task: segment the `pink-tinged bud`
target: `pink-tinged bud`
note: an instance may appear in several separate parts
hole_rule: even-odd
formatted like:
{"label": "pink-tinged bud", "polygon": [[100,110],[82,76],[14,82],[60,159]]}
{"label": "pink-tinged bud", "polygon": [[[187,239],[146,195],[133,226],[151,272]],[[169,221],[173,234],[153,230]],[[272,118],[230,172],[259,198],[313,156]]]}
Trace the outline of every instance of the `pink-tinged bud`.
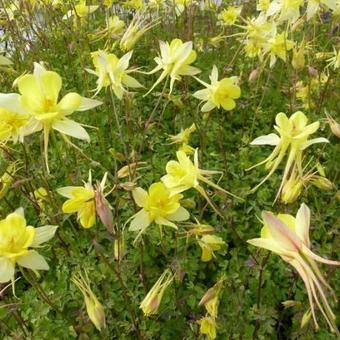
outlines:
{"label": "pink-tinged bud", "polygon": [[313,77],[317,77],[318,76],[318,72],[317,69],[314,68],[310,66],[308,66],[308,71],[309,75]]}
{"label": "pink-tinged bud", "polygon": [[136,183],[132,182],[123,182],[125,183],[120,183],[119,186],[125,190],[127,191],[131,191],[135,189],[137,185]]}
{"label": "pink-tinged bud", "polygon": [[256,80],[258,78],[259,74],[259,69],[256,69],[252,70],[249,76],[248,81],[248,82],[252,82]]}
{"label": "pink-tinged bud", "polygon": [[113,222],[113,216],[111,211],[110,206],[103,193],[101,189],[100,185],[97,185],[95,193],[96,211],[101,221],[106,227],[108,231],[112,234],[116,233],[115,232]]}
{"label": "pink-tinged bud", "polygon": [[336,137],[340,138],[340,124],[333,119],[329,114],[326,114],[329,125],[332,132]]}

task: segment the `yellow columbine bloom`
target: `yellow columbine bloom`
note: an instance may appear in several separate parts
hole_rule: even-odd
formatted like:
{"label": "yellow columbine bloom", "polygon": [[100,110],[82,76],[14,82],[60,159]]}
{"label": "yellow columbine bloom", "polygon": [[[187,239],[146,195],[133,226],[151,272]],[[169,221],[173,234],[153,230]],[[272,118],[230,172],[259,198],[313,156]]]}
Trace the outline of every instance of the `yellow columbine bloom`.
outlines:
{"label": "yellow columbine bloom", "polygon": [[162,181],[169,190],[171,190],[172,195],[178,194],[191,188],[195,189],[207,200],[210,205],[214,208],[214,206],[210,200],[204,189],[200,184],[200,180],[201,181],[216,189],[231,195],[235,197],[235,196],[214,183],[206,177],[216,174],[222,174],[218,171],[204,170],[199,168],[198,159],[198,151],[196,148],[194,155],[194,164],[184,151],[177,151],[176,155],[178,160],[178,161],[172,160],[168,162],[166,166],[166,170],[167,174],[161,178]]}
{"label": "yellow columbine bloom", "polygon": [[170,135],[170,138],[172,142],[169,144],[181,144],[180,150],[184,151],[185,153],[190,154],[194,153],[195,149],[190,146],[189,143],[190,134],[197,130],[196,129],[196,125],[192,124],[189,128],[182,129],[180,130],[182,131],[175,135]]}
{"label": "yellow columbine bloom", "polygon": [[12,112],[6,109],[0,108],[0,142],[5,143],[10,140],[14,143],[18,142],[18,140],[23,141],[23,134],[21,133],[22,129],[28,122],[29,116],[28,114]]}
{"label": "yellow columbine bloom", "polygon": [[294,42],[286,38],[286,34],[284,33],[279,33],[281,34],[276,34],[273,38],[269,39],[268,43],[265,48],[263,52],[269,52],[270,56],[270,67],[274,66],[278,57],[284,61],[286,61],[287,50],[288,51],[290,51],[294,46]]}
{"label": "yellow columbine bloom", "polygon": [[79,1],[74,7],[74,9],[70,10],[64,15],[63,19],[67,19],[73,16],[78,17],[83,20],[88,16],[98,9],[100,7],[97,5],[86,5],[86,0],[79,0]]}
{"label": "yellow columbine bloom", "polygon": [[202,250],[201,260],[204,262],[208,262],[212,260],[213,256],[215,258],[214,251],[220,250],[225,244],[225,243],[222,238],[215,235],[203,235],[198,241],[198,243]]}
{"label": "yellow columbine bloom", "polygon": [[[96,191],[92,184],[92,179],[91,172],[90,170],[88,182],[84,182],[84,186],[70,186],[57,189],[57,192],[64,197],[69,198],[64,203],[62,207],[63,212],[68,214],[77,213],[77,215],[81,225],[85,228],[91,228],[95,224],[96,220],[96,205],[95,201]],[[99,186],[99,190],[103,191],[105,187],[106,178],[108,177],[106,172]]]}
{"label": "yellow columbine bloom", "polygon": [[225,278],[221,278],[213,287],[209,288],[202,298],[199,303],[199,306],[204,305],[209,315],[214,318],[217,318],[218,312],[219,299],[219,295],[224,284]]}
{"label": "yellow columbine bloom", "polygon": [[141,37],[149,30],[159,23],[154,21],[147,23],[146,16],[142,12],[140,13],[137,12],[134,16],[122,37],[119,44],[120,49],[125,52],[130,51]]}
{"label": "yellow columbine bloom", "polygon": [[50,130],[55,129],[63,135],[67,135],[79,139],[89,141],[90,137],[84,128],[78,123],[68,118],[74,111],[85,111],[93,108],[103,103],[99,101],[83,97],[78,94],[73,92],[66,95],[58,102],[59,95],[62,85],[62,80],[58,73],[52,71],[48,71],[40,64],[34,63],[34,74],[26,74],[16,79],[15,83],[18,87],[20,94],[0,94],[0,108],[13,112],[18,113],[28,114],[30,117],[28,122],[21,130],[22,135],[25,136],[43,130],[44,134],[44,149],[46,165],[48,170],[47,152]]}
{"label": "yellow columbine bloom", "polygon": [[119,17],[115,15],[108,18],[106,23],[106,27],[103,29],[97,31],[92,34],[89,34],[90,39],[94,42],[96,42],[104,38],[108,38],[108,42],[111,39],[115,39],[119,38],[123,31],[125,26],[125,22],[120,19]]}
{"label": "yellow columbine bloom", "polygon": [[77,287],[83,295],[85,302],[87,313],[91,321],[99,331],[106,327],[106,321],[104,309],[102,305],[99,301],[94,293],[91,288],[89,279],[86,270],[85,273],[85,278],[80,272],[79,275],[74,275],[71,280]]}
{"label": "yellow columbine bloom", "polygon": [[167,42],[160,41],[160,56],[153,58],[158,65],[151,71],[147,74],[152,74],[157,72],[163,70],[160,76],[152,87],[146,95],[150,93],[158,84],[168,76],[171,78],[170,83],[170,95],[172,91],[175,80],[180,80],[182,76],[186,75],[193,76],[199,73],[200,70],[190,65],[196,60],[196,52],[192,49],[193,45],[191,41],[183,43],[181,39],[173,39],[170,44]]}
{"label": "yellow columbine bloom", "polygon": [[213,317],[207,316],[206,316],[196,322],[200,325],[200,334],[205,335],[206,335],[208,340],[212,340],[216,338],[216,327],[217,329],[216,321]]}
{"label": "yellow columbine bloom", "polygon": [[137,80],[129,75],[135,69],[128,69],[129,65],[129,62],[133,52],[131,51],[126,54],[119,59],[116,55],[112,53],[108,53],[102,50],[98,50],[98,51],[91,53],[92,60],[95,67],[95,71],[87,69],[88,72],[97,76],[97,87],[95,90],[95,95],[98,94],[101,89],[106,87],[111,86],[113,91],[118,99],[122,99],[124,92],[128,92],[127,91],[126,87],[137,88],[143,87]]}
{"label": "yellow columbine bloom", "polygon": [[304,4],[304,0],[276,0],[272,1],[268,9],[267,14],[269,16],[274,15],[278,15],[278,21],[287,21],[291,23],[295,22],[299,19],[300,15],[300,9]]}
{"label": "yellow columbine bloom", "polygon": [[223,10],[218,16],[218,17],[222,22],[222,24],[227,26],[232,25],[235,23],[239,16],[242,10],[242,6],[237,7],[235,6],[229,6],[228,8]]}
{"label": "yellow columbine bloom", "polygon": [[39,247],[42,243],[46,242],[52,238],[56,232],[57,226],[47,226],[36,228],[26,225],[26,222],[22,208],[21,208],[10,214],[4,219],[0,220],[0,283],[4,283],[11,280],[14,281],[15,267],[16,263],[20,266],[34,270],[48,270],[49,267],[45,259],[35,250],[28,248],[34,248]]}
{"label": "yellow columbine bloom", "polygon": [[174,278],[174,276],[169,269],[166,269],[153,286],[141,303],[140,307],[146,316],[157,314],[159,307],[165,291],[172,282]]}
{"label": "yellow columbine bloom", "polygon": [[315,16],[319,9],[321,4],[333,11],[336,9],[337,4],[337,0],[309,0],[307,3],[307,11],[306,9],[307,16],[307,20],[311,20],[310,19]]}
{"label": "yellow columbine bloom", "polygon": [[156,183],[152,184],[147,192],[143,189],[139,187],[133,190],[132,194],[137,206],[143,208],[131,218],[130,229],[132,231],[140,231],[140,233],[144,232],[147,227],[153,222],[159,225],[169,226],[177,229],[175,222],[185,221],[190,217],[188,211],[180,205],[180,200],[184,197],[179,194],[173,194],[161,181]]}
{"label": "yellow columbine bloom", "polygon": [[206,112],[210,111],[215,108],[219,108],[222,106],[225,110],[229,111],[235,108],[236,104],[234,99],[240,98],[241,92],[240,88],[237,84],[237,77],[224,78],[218,81],[218,69],[214,64],[210,77],[211,84],[208,84],[199,79],[195,77],[200,83],[206,87],[206,89],[200,90],[194,93],[193,96],[196,98],[206,102],[201,109],[202,112]]}
{"label": "yellow columbine bloom", "polygon": [[254,191],[266,181],[275,171],[288,152],[288,157],[284,171],[282,181],[278,192],[278,196],[280,193],[283,185],[284,185],[289,174],[296,168],[302,178],[302,157],[303,151],[313,144],[318,143],[326,143],[329,141],[325,138],[320,138],[308,139],[310,135],[316,132],[320,125],[318,121],[311,124],[307,125],[308,119],[302,111],[296,111],[289,119],[284,112],[276,115],[276,124],[274,127],[280,135],[272,133],[268,135],[261,136],[252,141],[250,145],[271,145],[275,147],[270,156],[263,161],[250,168],[249,170],[264,163],[269,171],[268,175],[251,191]]}
{"label": "yellow columbine bloom", "polygon": [[315,261],[332,265],[340,265],[340,262],[325,259],[317,255],[310,250],[311,243],[309,238],[310,218],[310,211],[306,204],[302,204],[295,217],[287,214],[279,214],[276,216],[270,212],[263,212],[262,215],[264,226],[261,231],[261,238],[248,240],[249,243],[255,246],[270,250],[281,257],[285,261],[292,265],[300,275],[305,284],[315,325],[318,329],[315,313],[315,303],[325,318],[331,330],[336,332],[340,335],[336,327],[335,316],[332,311],[325,295],[324,287],[332,291],[320,271]]}

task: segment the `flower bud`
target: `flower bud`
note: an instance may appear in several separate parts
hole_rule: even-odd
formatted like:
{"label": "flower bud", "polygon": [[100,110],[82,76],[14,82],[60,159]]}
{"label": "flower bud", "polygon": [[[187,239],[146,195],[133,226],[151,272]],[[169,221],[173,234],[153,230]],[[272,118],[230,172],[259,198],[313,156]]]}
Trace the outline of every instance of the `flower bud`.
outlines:
{"label": "flower bud", "polygon": [[286,204],[292,203],[297,200],[301,193],[303,188],[303,184],[302,180],[293,176],[287,180],[283,186],[281,194],[281,201]]}
{"label": "flower bud", "polygon": [[298,49],[296,48],[293,49],[292,64],[293,68],[296,70],[298,70],[302,69],[305,65],[305,58],[304,54],[305,50],[305,45],[304,40],[299,47]]}
{"label": "flower bud", "polygon": [[318,76],[318,72],[317,69],[314,68],[310,66],[308,66],[308,71],[309,75],[313,77],[317,77]]}
{"label": "flower bud", "polygon": [[311,179],[311,184],[312,184],[318,188],[322,190],[331,190],[333,187],[333,183],[326,178],[327,177],[317,176],[313,176],[312,181]]}
{"label": "flower bud", "polygon": [[251,83],[252,82],[256,80],[257,79],[260,72],[259,73],[259,69],[255,68],[257,69],[252,70],[249,76],[248,81],[249,82]]}
{"label": "flower bud", "polygon": [[333,119],[333,117],[328,114],[326,114],[329,125],[332,132],[336,137],[340,138],[340,124]]}

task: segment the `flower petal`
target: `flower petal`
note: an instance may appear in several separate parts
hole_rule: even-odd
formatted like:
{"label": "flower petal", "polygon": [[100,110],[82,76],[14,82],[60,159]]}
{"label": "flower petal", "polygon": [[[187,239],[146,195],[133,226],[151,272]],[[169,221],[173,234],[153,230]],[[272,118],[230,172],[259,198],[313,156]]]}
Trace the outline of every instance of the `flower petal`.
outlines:
{"label": "flower petal", "polygon": [[81,97],[81,101],[80,106],[77,110],[78,111],[84,111],[92,109],[98,106],[104,104],[100,101],[84,97]]}
{"label": "flower petal", "polygon": [[36,270],[47,270],[50,268],[49,267],[46,261],[43,256],[40,255],[37,251],[33,250],[29,250],[27,254],[19,258],[18,258],[17,262],[20,266],[31,269]]}
{"label": "flower petal", "polygon": [[22,106],[20,102],[20,95],[16,93],[10,93],[8,94],[0,93],[0,108],[6,109],[6,110],[18,113],[24,113],[26,112],[24,108]]}
{"label": "flower petal", "polygon": [[59,226],[46,225],[48,226],[38,227],[40,228],[35,228],[35,233],[33,241],[31,245],[31,247],[36,247],[43,243],[44,243],[48,241],[53,238],[58,227]]}
{"label": "flower petal", "polygon": [[52,128],[62,133],[78,139],[85,140],[90,143],[90,138],[88,134],[84,128],[78,123],[72,120],[65,118],[64,119],[53,122]]}
{"label": "flower petal", "polygon": [[140,207],[144,207],[146,203],[146,201],[148,197],[148,193],[143,189],[139,187],[138,187],[132,191],[132,194],[136,204]]}
{"label": "flower petal", "polygon": [[142,230],[146,228],[150,225],[151,221],[148,213],[143,209],[137,213],[135,214],[133,219],[130,224],[129,229],[131,231],[137,231]]}
{"label": "flower petal", "polygon": [[167,216],[167,219],[171,221],[184,221],[189,219],[190,217],[190,215],[188,211],[184,208],[180,206],[173,214]]}
{"label": "flower petal", "polygon": [[298,211],[296,216],[296,220],[295,229],[296,233],[305,244],[308,247],[310,247],[309,231],[310,225],[310,210],[306,204],[302,203]]}
{"label": "flower petal", "polygon": [[14,277],[15,267],[15,266],[12,261],[8,259],[5,257],[0,257],[0,283],[5,283],[9,281]]}
{"label": "flower petal", "polygon": [[251,145],[271,145],[275,146],[279,144],[280,140],[280,137],[273,133],[270,134],[261,136],[254,139],[250,144]]}

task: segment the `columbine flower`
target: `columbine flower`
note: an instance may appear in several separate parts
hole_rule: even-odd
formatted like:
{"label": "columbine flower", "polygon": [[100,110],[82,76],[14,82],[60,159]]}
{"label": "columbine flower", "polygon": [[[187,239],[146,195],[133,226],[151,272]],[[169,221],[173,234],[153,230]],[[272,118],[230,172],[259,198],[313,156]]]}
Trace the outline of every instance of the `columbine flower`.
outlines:
{"label": "columbine flower", "polygon": [[49,267],[45,259],[35,250],[28,248],[34,248],[39,247],[42,243],[46,242],[52,238],[57,230],[57,226],[47,226],[36,228],[26,225],[23,209],[21,208],[10,214],[6,218],[0,221],[0,283],[4,283],[11,280],[14,281],[15,267],[16,264],[25,268],[36,270],[48,270]]}
{"label": "columbine flower", "polygon": [[156,183],[152,184],[147,192],[143,189],[139,187],[132,191],[133,197],[137,205],[142,208],[139,212],[134,215],[130,224],[130,230],[143,232],[152,222],[154,222],[159,225],[165,225],[177,229],[175,222],[186,221],[189,217],[189,213],[185,208],[181,207],[180,202],[183,196],[179,194],[173,194],[161,181]]}
{"label": "columbine flower", "polygon": [[273,133],[259,137],[252,141],[250,145],[271,145],[275,147],[270,156],[263,161],[250,168],[249,170],[259,165],[266,164],[266,168],[269,169],[269,174],[251,191],[254,191],[266,181],[275,171],[288,152],[288,156],[281,184],[277,195],[279,195],[283,185],[285,184],[287,177],[291,171],[296,168],[302,177],[302,157],[303,151],[313,144],[318,143],[324,143],[329,141],[325,138],[317,138],[308,140],[309,136],[317,131],[320,125],[318,121],[311,124],[307,125],[308,120],[302,111],[297,111],[288,119],[285,113],[280,113],[275,117],[276,124],[274,127],[279,133],[280,137]]}
{"label": "columbine flower", "polygon": [[87,69],[88,72],[97,76],[97,87],[95,90],[95,95],[99,93],[101,89],[106,87],[111,86],[113,91],[118,99],[122,99],[124,92],[128,92],[125,87],[138,88],[143,87],[137,80],[128,74],[136,70],[132,69],[128,70],[129,62],[133,52],[131,51],[129,52],[119,59],[115,54],[111,53],[107,53],[106,51],[98,50],[98,51],[91,53],[93,63],[95,67],[95,71]]}
{"label": "columbine flower", "polygon": [[201,109],[202,112],[206,112],[210,111],[216,107],[219,108],[222,106],[225,110],[229,111],[235,108],[236,104],[234,99],[240,98],[241,92],[240,87],[236,84],[238,79],[237,77],[224,78],[219,81],[218,78],[218,69],[214,64],[210,77],[211,84],[208,84],[195,77],[200,83],[206,87],[206,89],[200,90],[194,93],[193,96],[196,98],[206,102]]}
{"label": "columbine flower", "polygon": [[[28,114],[12,112],[8,110],[0,108],[0,142],[5,143],[10,140],[14,143],[18,142],[18,140],[23,141],[23,136],[21,132],[22,129],[28,122],[29,115]],[[3,95],[0,94],[0,102]]]}
{"label": "columbine flower", "polygon": [[[96,190],[93,188],[91,172],[89,172],[88,182],[84,182],[84,186],[70,186],[57,189],[57,193],[69,199],[65,201],[62,207],[63,212],[69,214],[76,213],[81,225],[85,228],[91,228],[95,224],[96,220],[96,205],[95,200]],[[105,187],[106,178],[108,177],[106,172],[100,184],[100,190],[103,191]]]}
{"label": "columbine flower", "polygon": [[300,16],[300,7],[304,5],[304,0],[273,0],[268,8],[267,15],[279,15],[278,20],[281,21],[288,21],[292,23],[296,22]]}
{"label": "columbine flower", "polygon": [[100,7],[97,5],[86,5],[86,0],[79,0],[79,1],[74,7],[74,9],[70,10],[65,14],[63,18],[64,20],[74,16],[78,17],[83,20],[88,16],[98,9]]}
{"label": "columbine flower", "polygon": [[183,151],[177,151],[176,155],[178,160],[178,161],[172,160],[168,162],[166,166],[166,170],[167,174],[161,178],[166,187],[171,191],[173,195],[177,194],[192,188],[196,189],[208,202],[214,209],[214,206],[210,200],[204,189],[200,184],[200,180],[201,181],[216,189],[231,195],[234,196],[234,195],[223,189],[208,179],[207,177],[216,174],[222,174],[218,171],[204,170],[199,168],[198,159],[198,151],[196,148],[194,155],[194,164],[191,160]]}
{"label": "columbine flower", "polygon": [[74,275],[71,280],[77,287],[83,295],[85,302],[87,313],[91,321],[99,331],[106,327],[105,313],[102,305],[97,298],[93,292],[90,286],[90,281],[88,277],[86,270],[85,273],[85,278],[80,272],[79,275]]}
{"label": "columbine flower", "polygon": [[339,68],[340,68],[340,49],[338,52],[334,47],[334,51],[333,53],[334,55],[330,58],[326,60],[330,63],[328,63],[327,67],[333,67],[334,71],[335,70]]}
{"label": "columbine flower", "polygon": [[48,170],[48,158],[47,153],[50,130],[53,129],[58,131],[66,138],[65,134],[78,139],[89,141],[90,137],[84,128],[78,123],[68,118],[74,111],[85,111],[93,108],[103,103],[98,101],[83,97],[78,94],[73,92],[66,95],[58,102],[59,93],[62,85],[62,80],[58,73],[52,71],[48,71],[40,64],[34,63],[34,74],[26,74],[18,78],[15,83],[18,87],[20,94],[0,94],[0,107],[9,111],[17,113],[29,114],[30,117],[28,123],[20,130],[23,136],[28,135],[43,130],[44,134],[44,149],[46,166]]}
{"label": "columbine flower", "polygon": [[228,8],[223,10],[218,16],[219,19],[221,20],[223,25],[228,25],[226,26],[232,25],[235,23],[240,14],[242,10],[242,6],[238,7],[234,6],[229,6]]}
{"label": "columbine flower", "polygon": [[157,314],[159,307],[165,291],[172,282],[174,278],[174,276],[169,269],[166,269],[153,286],[141,303],[140,307],[143,311],[144,315],[148,316],[150,315]]}
{"label": "columbine flower", "polygon": [[172,142],[169,144],[181,144],[181,146],[179,150],[184,151],[184,152],[189,154],[193,153],[195,149],[190,146],[189,143],[190,134],[196,131],[196,125],[192,124],[189,128],[181,129],[181,132],[175,135],[170,135],[170,138]]}
{"label": "columbine flower", "polygon": [[212,317],[206,316],[196,322],[200,325],[200,334],[205,335],[207,336],[208,340],[212,340],[216,338],[216,327],[217,329],[216,320]]}
{"label": "columbine flower", "polygon": [[305,65],[305,55],[306,45],[305,40],[302,40],[302,41],[299,46],[297,46],[293,49],[292,64],[292,65],[295,70],[299,70],[303,68]]}
{"label": "columbine flower", "polygon": [[219,295],[222,289],[224,284],[225,278],[221,278],[213,287],[209,288],[202,298],[199,303],[199,306],[204,305],[209,315],[214,318],[217,318],[218,312],[219,299]]}
{"label": "columbine flower", "polygon": [[119,45],[121,50],[126,52],[132,49],[137,42],[145,33],[159,23],[157,22],[153,22],[147,23],[147,21],[146,16],[142,13],[136,13],[126,30],[121,39]]}
{"label": "columbine flower", "polygon": [[309,20],[317,13],[319,9],[321,4],[325,6],[329,9],[333,11],[335,10],[337,5],[337,1],[335,0],[309,0],[307,3],[307,11],[306,9],[307,16],[307,20]]}
{"label": "columbine flower", "polygon": [[305,284],[315,325],[318,329],[315,313],[315,303],[322,313],[332,331],[337,330],[335,323],[335,317],[326,298],[324,287],[332,291],[317,266],[316,261],[332,265],[340,265],[340,262],[325,259],[317,255],[310,250],[311,243],[309,238],[310,216],[310,209],[304,204],[302,204],[295,218],[287,214],[279,214],[276,216],[270,212],[263,212],[262,215],[264,226],[261,231],[261,238],[248,240],[248,243],[261,248],[267,249],[279,255],[285,261],[292,265],[300,275]]}
{"label": "columbine flower", "polygon": [[104,38],[111,39],[115,39],[119,38],[122,33],[125,26],[125,22],[120,19],[119,17],[114,15],[108,18],[106,23],[106,27],[92,34],[88,34],[93,42],[96,42]]}
{"label": "columbine flower", "polygon": [[152,74],[157,72],[163,70],[160,76],[152,87],[146,95],[150,93],[162,80],[169,76],[171,78],[170,83],[170,95],[173,89],[174,82],[181,79],[181,76],[187,75],[192,76],[198,74],[200,70],[190,65],[196,60],[196,53],[193,49],[192,43],[191,41],[183,43],[181,39],[173,39],[171,43],[160,41],[160,48],[161,56],[154,58],[155,61],[158,65],[151,71],[147,74]]}
{"label": "columbine flower", "polygon": [[290,51],[294,46],[294,42],[286,38],[286,34],[284,33],[279,33],[281,34],[276,34],[273,38],[269,39],[268,43],[264,49],[264,53],[269,52],[270,54],[270,67],[274,66],[278,57],[284,61],[285,63],[286,59],[287,51]]}
{"label": "columbine flower", "polygon": [[198,241],[198,243],[202,250],[202,254],[201,259],[203,262],[207,262],[211,261],[214,256],[215,258],[214,251],[220,250],[225,244],[225,243],[222,238],[215,235],[203,235]]}

